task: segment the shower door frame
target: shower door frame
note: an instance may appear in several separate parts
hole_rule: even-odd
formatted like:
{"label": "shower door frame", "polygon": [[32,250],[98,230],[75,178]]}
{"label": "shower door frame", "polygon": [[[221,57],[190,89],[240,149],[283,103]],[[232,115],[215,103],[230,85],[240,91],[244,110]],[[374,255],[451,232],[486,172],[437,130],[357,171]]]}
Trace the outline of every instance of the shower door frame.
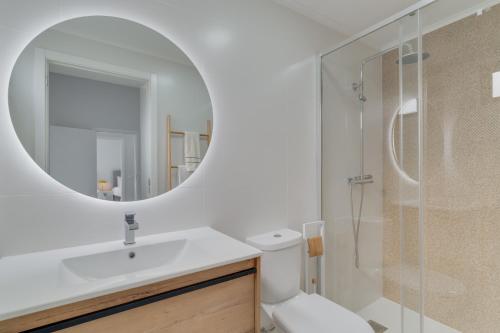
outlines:
{"label": "shower door frame", "polygon": [[398,13],[389,17],[382,21],[341,42],[333,47],[319,53],[318,56],[320,59],[353,43],[371,34],[372,33],[398,21],[408,15],[432,4],[440,0],[420,0],[420,1]]}
{"label": "shower door frame", "polygon": [[[317,215],[323,219],[322,208],[322,149],[323,145],[322,138],[322,111],[323,89],[322,64],[323,58],[354,43],[371,34],[387,26],[396,22],[413,13],[417,13],[417,23],[418,63],[418,138],[419,146],[418,150],[419,172],[419,180],[424,179],[423,168],[423,162],[424,132],[423,123],[424,119],[423,108],[423,81],[422,37],[422,22],[420,10],[438,1],[439,0],[421,0],[408,8],[368,28],[333,47],[318,54],[316,58],[316,99],[316,162],[317,168],[316,172],[317,176],[316,182],[317,188]],[[418,234],[419,242],[418,248],[419,254],[419,309],[420,332],[424,333],[424,275],[423,271],[424,267],[424,211],[421,206],[424,198],[423,184],[420,180],[418,185],[419,215],[419,230]],[[401,326],[403,332],[404,330],[404,312],[405,306],[404,299],[400,302],[401,308]],[[402,36],[399,36],[399,42],[395,49],[399,49],[399,58],[402,54]]]}

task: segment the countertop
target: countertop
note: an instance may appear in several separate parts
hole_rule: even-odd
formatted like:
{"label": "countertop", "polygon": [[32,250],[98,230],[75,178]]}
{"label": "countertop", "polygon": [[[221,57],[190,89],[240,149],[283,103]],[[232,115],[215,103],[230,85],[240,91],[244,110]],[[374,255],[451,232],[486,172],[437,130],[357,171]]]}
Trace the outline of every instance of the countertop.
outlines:
{"label": "countertop", "polygon": [[64,259],[117,250],[124,249],[125,247],[122,240],[54,250],[0,258],[0,320],[12,318],[67,304],[176,277],[261,256],[260,251],[246,244],[208,227],[199,228],[140,237],[136,238],[136,244],[127,246],[126,248],[132,250],[143,245],[148,245],[180,239],[185,239],[190,247],[200,252],[200,256],[174,265],[159,266],[155,268],[102,279],[90,280],[72,274],[62,263]]}

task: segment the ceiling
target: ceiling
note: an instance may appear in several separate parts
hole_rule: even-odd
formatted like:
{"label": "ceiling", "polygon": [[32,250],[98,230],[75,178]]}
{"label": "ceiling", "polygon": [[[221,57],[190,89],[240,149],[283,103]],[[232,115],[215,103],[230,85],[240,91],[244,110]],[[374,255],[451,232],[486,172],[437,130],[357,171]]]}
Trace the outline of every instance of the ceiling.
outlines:
{"label": "ceiling", "polygon": [[416,0],[273,0],[274,2],[287,7],[320,23],[347,36],[351,36],[383,20],[388,17],[405,9],[418,1]]}

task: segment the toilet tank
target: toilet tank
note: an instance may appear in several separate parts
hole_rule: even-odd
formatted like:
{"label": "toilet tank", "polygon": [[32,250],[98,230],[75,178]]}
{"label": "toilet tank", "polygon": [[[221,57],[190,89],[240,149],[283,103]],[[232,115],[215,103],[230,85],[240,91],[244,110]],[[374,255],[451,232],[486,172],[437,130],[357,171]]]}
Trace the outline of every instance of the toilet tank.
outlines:
{"label": "toilet tank", "polygon": [[301,250],[302,235],[298,232],[288,229],[283,229],[271,232],[247,238],[247,243],[252,246],[257,248],[263,252],[261,260],[261,287],[262,293],[261,298],[263,303],[273,304],[281,302],[298,294],[300,290]]}

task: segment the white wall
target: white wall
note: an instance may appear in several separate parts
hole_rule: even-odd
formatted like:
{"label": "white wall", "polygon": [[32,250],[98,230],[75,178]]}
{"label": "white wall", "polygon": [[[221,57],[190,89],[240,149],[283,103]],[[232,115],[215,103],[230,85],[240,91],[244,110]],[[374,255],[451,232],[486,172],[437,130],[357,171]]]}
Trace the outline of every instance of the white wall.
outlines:
{"label": "white wall", "polygon": [[[0,3],[0,123],[0,248],[0,255],[9,255],[39,250],[122,238],[123,212],[134,209],[141,224],[138,235],[209,225],[238,238],[290,225],[297,227],[301,221],[318,218],[315,182],[315,98],[314,53],[339,40],[336,34],[266,0],[162,0],[148,1],[126,0],[5,0]],[[34,164],[17,139],[9,118],[7,92],[10,73],[19,53],[39,32],[64,19],[95,14],[120,16],[148,25],[172,39],[189,55],[207,83],[214,107],[214,137],[208,154],[195,174],[175,190],[150,200],[132,203],[121,203],[101,201],[72,192],[47,176]]]}
{"label": "white wall", "polygon": [[50,126],[49,147],[49,172],[54,178],[59,180],[70,188],[92,197],[96,197],[97,179],[97,173],[96,168],[97,164],[96,141],[96,134],[93,130],[54,126]]}
{"label": "white wall", "polygon": [[122,154],[124,147],[123,148],[124,143],[122,138],[118,137],[109,137],[98,135],[97,138],[97,180],[106,180],[113,187],[113,171],[118,170],[123,170],[123,158]]}
{"label": "white wall", "polygon": [[49,95],[49,116],[51,125],[89,129],[104,129],[126,131],[131,131],[138,134],[140,130],[140,88],[125,86],[82,78],[51,73],[49,78],[50,82]]}

